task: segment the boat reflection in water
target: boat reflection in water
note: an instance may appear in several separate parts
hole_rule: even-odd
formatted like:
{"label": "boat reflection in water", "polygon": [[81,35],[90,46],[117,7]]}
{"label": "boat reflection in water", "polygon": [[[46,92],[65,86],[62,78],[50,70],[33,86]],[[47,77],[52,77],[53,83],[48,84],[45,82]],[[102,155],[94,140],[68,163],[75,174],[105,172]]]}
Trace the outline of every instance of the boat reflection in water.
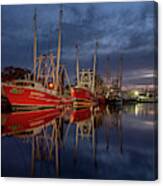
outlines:
{"label": "boat reflection in water", "polygon": [[23,112],[17,112],[9,114],[3,115],[2,116],[2,136],[11,135],[15,137],[20,138],[24,140],[26,140],[31,144],[32,152],[32,159],[31,157],[32,162],[31,169],[32,175],[30,176],[34,176],[35,166],[36,159],[37,160],[42,161],[49,160],[47,159],[52,160],[52,156],[53,148],[55,145],[56,169],[56,175],[58,175],[58,144],[58,140],[60,137],[59,133],[61,121],[60,119],[64,113],[64,109],[57,109],[39,110],[35,111]]}
{"label": "boat reflection in water", "polygon": [[[89,108],[77,109],[76,110],[63,108],[57,109],[53,109],[25,112],[17,112],[2,115],[2,176],[45,177],[84,178],[113,179],[132,179],[141,176],[142,179],[153,179],[153,169],[146,169],[153,164],[149,160],[153,158],[153,143],[151,140],[151,134],[153,134],[153,125],[145,125],[150,122],[139,119],[141,113],[136,111],[131,107],[120,108],[114,107],[99,107],[93,108]],[[147,119],[151,119],[152,107],[151,105],[146,108]],[[138,118],[142,125],[137,126]],[[12,155],[9,159],[7,158],[12,151]],[[144,128],[148,128],[145,132]],[[142,115],[144,119],[146,116]],[[134,164],[138,161],[137,165]]]}
{"label": "boat reflection in water", "polygon": [[58,109],[38,110],[34,111],[22,112],[14,112],[10,114],[2,114],[2,135],[12,135],[24,133],[34,133],[44,126],[48,125],[51,120],[58,117],[62,114],[62,109]]}

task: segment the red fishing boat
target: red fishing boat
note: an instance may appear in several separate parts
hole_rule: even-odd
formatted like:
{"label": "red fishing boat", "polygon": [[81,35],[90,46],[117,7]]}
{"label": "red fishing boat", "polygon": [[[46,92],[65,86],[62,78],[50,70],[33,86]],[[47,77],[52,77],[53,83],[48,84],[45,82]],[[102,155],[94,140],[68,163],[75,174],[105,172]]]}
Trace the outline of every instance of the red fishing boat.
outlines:
{"label": "red fishing boat", "polygon": [[[33,55],[34,53],[33,60],[34,65],[33,68],[33,81],[29,80],[30,79],[26,80],[18,80],[10,82],[4,83],[3,84],[3,89],[7,98],[12,106],[13,106],[20,109],[32,109],[46,107],[60,107],[60,106],[65,104],[69,105],[72,103],[70,97],[68,98],[61,97],[61,89],[63,85],[63,76],[62,78],[65,69],[63,69],[63,65],[60,65],[61,45],[61,28],[62,10],[60,10],[59,22],[58,35],[58,42],[57,55],[55,57],[51,49],[49,53],[43,55],[41,52],[38,56],[37,43],[37,38],[36,13],[35,11],[34,18],[34,38]],[[56,58],[56,60],[56,64],[54,60],[54,59]]]}
{"label": "red fishing boat", "polygon": [[46,110],[29,111],[25,112],[14,112],[10,114],[2,114],[2,135],[7,135],[18,134],[25,131],[30,131],[48,124],[51,121],[55,119],[61,115],[62,111],[61,109],[48,109]]}
{"label": "red fishing boat", "polygon": [[26,109],[45,107],[55,107],[61,104],[62,102],[62,101],[61,97],[57,96],[55,91],[45,88],[39,83],[38,83],[31,81],[22,80],[18,80],[8,83],[9,84],[5,83],[2,84],[5,94],[9,101],[11,105],[12,106],[21,109],[21,108]]}
{"label": "red fishing boat", "polygon": [[79,71],[79,49],[77,44],[76,49],[77,49],[76,60],[76,66],[77,82],[77,86],[71,89],[71,96],[73,97],[74,101],[74,106],[80,107],[85,106],[89,106],[96,105],[98,100],[97,99],[95,95],[95,84],[96,66],[96,56],[97,44],[96,42],[96,46],[93,58],[93,70],[87,69],[81,69],[83,70]]}
{"label": "red fishing boat", "polygon": [[88,89],[83,87],[84,88],[80,87],[74,87],[76,88],[72,88],[71,91],[71,95],[74,99],[73,102],[74,100],[74,104],[72,105],[79,107],[87,107],[85,106],[89,107],[92,106],[93,103],[96,104],[96,100],[97,101],[93,93]]}

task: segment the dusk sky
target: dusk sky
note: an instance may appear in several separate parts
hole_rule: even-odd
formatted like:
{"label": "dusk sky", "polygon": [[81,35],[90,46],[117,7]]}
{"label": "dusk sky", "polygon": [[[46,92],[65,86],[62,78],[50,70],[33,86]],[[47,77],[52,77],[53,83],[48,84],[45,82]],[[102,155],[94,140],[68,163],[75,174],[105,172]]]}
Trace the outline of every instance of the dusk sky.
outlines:
{"label": "dusk sky", "polygon": [[[75,44],[78,42],[80,46],[80,66],[84,68],[92,68],[92,56],[96,40],[97,39],[99,43],[97,65],[98,69],[97,70],[101,76],[106,73],[106,66],[114,76],[119,60],[121,53],[124,58],[124,76],[123,80],[124,84],[150,84],[153,82],[154,60],[154,48],[156,49],[154,42],[154,34],[156,27],[155,3],[152,0],[151,2],[121,3],[72,4],[63,4],[62,39],[62,52],[61,63],[65,64],[68,69],[69,77],[71,74],[71,80],[75,80]],[[34,10],[37,7],[37,17],[39,45],[41,44],[44,54],[49,50],[50,42],[49,33],[51,29],[54,47],[53,50],[56,54],[57,38],[57,24],[60,6],[61,5],[49,4],[45,5],[18,5],[2,6],[1,12],[2,26],[1,30],[2,34],[2,67],[11,66],[27,68],[32,69],[33,65],[33,34],[32,25]],[[110,60],[108,61],[108,56]]]}

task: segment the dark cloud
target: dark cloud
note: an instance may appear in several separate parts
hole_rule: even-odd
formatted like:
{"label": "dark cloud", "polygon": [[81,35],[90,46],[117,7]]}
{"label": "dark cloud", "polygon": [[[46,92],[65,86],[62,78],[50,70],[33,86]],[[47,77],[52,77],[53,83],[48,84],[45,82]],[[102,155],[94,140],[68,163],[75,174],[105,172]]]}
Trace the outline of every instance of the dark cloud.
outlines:
{"label": "dark cloud", "polygon": [[[154,65],[153,51],[154,47],[154,21],[156,16],[154,13],[154,2],[119,3],[68,4],[63,5],[64,11],[62,29],[62,62],[67,64],[70,74],[75,74],[74,68],[75,60],[75,43],[79,41],[80,47],[81,65],[91,66],[92,55],[94,48],[96,38],[99,42],[98,57],[98,69],[99,73],[103,73],[104,66],[107,62],[108,55],[110,58],[110,68],[115,71],[118,59],[120,54],[123,53],[125,61],[124,68],[125,73],[136,68],[138,71],[142,69],[152,69]],[[43,51],[45,52],[49,49],[50,43],[50,39],[49,34],[51,29],[53,42],[53,51],[56,52],[57,42],[57,24],[60,5],[58,4],[54,5],[24,5],[2,6],[2,67],[10,65],[21,66],[27,66],[32,68],[32,41],[33,37],[32,28],[32,20],[34,8],[37,8],[38,28],[39,43]]]}

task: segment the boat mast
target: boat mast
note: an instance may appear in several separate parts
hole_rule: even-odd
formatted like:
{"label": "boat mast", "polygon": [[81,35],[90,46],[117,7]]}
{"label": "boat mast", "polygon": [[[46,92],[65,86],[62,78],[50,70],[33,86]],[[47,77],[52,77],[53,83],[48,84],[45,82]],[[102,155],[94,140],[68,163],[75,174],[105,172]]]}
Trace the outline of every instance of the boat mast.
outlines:
{"label": "boat mast", "polygon": [[40,55],[38,57],[38,72],[37,70],[38,74],[37,72],[37,79],[36,77],[37,81],[40,81],[41,79],[41,66],[43,61],[42,50],[42,45],[41,41],[42,43],[41,36],[40,34],[38,40],[40,41],[39,44],[39,51]]}
{"label": "boat mast", "polygon": [[52,82],[54,86],[55,80],[55,73],[54,75],[55,71],[54,61],[54,57],[52,49],[52,35],[51,26],[50,29],[50,55],[49,53],[50,58],[50,62],[52,70],[51,71]]}
{"label": "boat mast", "polygon": [[62,19],[63,11],[64,10],[60,9],[59,19],[58,32],[58,44],[57,53],[57,57],[56,72],[56,89],[58,89],[59,83],[59,69],[60,63],[61,49],[61,23]]}
{"label": "boat mast", "polygon": [[121,54],[120,58],[120,62],[119,73],[119,86],[120,92],[122,88],[122,84],[123,72],[123,57]]}
{"label": "boat mast", "polygon": [[33,80],[36,81],[36,70],[37,56],[37,18],[36,9],[34,10],[33,23],[34,34],[33,47],[33,63],[34,61],[33,68],[33,74],[34,72],[33,76]]}
{"label": "boat mast", "polygon": [[93,79],[92,88],[92,92],[95,92],[95,83],[96,69],[96,65],[97,55],[97,51],[98,43],[96,40],[96,44],[93,58]]}
{"label": "boat mast", "polygon": [[108,55],[107,59],[106,70],[106,82],[110,87],[111,83],[111,69],[109,68],[110,62],[110,58]]}
{"label": "boat mast", "polygon": [[76,44],[76,67],[77,81],[77,82],[78,87],[80,83],[79,72],[79,46],[80,45]]}

